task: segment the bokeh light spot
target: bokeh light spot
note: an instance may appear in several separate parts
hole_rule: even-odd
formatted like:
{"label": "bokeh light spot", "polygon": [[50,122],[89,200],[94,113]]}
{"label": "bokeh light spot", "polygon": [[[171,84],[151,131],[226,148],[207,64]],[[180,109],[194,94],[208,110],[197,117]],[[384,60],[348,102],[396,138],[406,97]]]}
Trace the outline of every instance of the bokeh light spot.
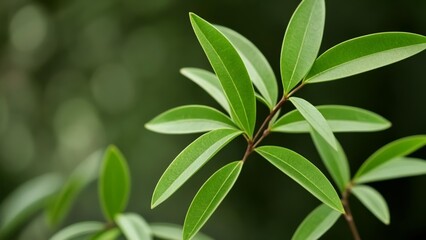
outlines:
{"label": "bokeh light spot", "polygon": [[27,5],[18,11],[13,17],[10,24],[10,36],[12,44],[17,50],[22,51],[32,51],[38,48],[42,44],[46,37],[48,29],[47,24],[47,20],[40,8],[36,6],[31,5]]}

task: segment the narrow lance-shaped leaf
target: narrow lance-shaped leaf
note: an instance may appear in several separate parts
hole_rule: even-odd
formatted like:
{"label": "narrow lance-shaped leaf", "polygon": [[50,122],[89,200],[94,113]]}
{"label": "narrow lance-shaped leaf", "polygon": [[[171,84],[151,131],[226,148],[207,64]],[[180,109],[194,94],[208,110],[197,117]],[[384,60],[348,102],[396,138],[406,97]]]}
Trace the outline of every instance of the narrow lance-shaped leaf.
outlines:
{"label": "narrow lance-shaped leaf", "polygon": [[426,145],[426,135],[419,135],[415,136],[411,136],[396,140],[384,146],[371,155],[361,166],[356,174],[355,173],[354,181],[357,181],[360,177],[392,159],[405,156],[421,148]]}
{"label": "narrow lance-shaped leaf", "polygon": [[109,146],[105,153],[101,169],[99,182],[99,195],[102,208],[104,214],[107,219],[112,221],[117,213],[121,213],[127,205],[130,189],[130,173],[125,159],[121,152],[114,146]]}
{"label": "narrow lance-shaped leaf", "polygon": [[102,153],[100,151],[96,151],[79,164],[75,170],[71,174],[69,178],[57,196],[55,196],[52,202],[47,210],[47,214],[48,220],[51,225],[55,225],[60,223],[67,214],[72,205],[74,200],[81,191],[90,183],[97,178],[98,174],[99,164],[102,157]]}
{"label": "narrow lance-shaped leaf", "polygon": [[[149,225],[151,226],[152,233],[156,238],[168,240],[181,240],[182,238],[183,233],[182,226],[174,224],[164,223],[153,223]],[[193,240],[213,240],[213,239],[199,232],[193,238]]]}
{"label": "narrow lance-shaped leaf", "polygon": [[362,202],[364,206],[368,209],[381,221],[385,224],[389,224],[390,222],[390,216],[387,204],[385,200],[378,191],[368,186],[364,185],[356,185],[358,186],[354,186],[351,190],[354,195]]}
{"label": "narrow lance-shaped leaf", "polygon": [[127,213],[123,214],[119,214],[116,216],[115,221],[127,240],[149,240],[153,239],[151,234],[151,230],[149,225],[148,224],[142,217],[137,214],[131,213]]}
{"label": "narrow lance-shaped leaf", "polygon": [[341,192],[343,192],[347,184],[350,180],[350,174],[349,165],[344,151],[341,146],[337,140],[337,150],[332,148],[315,130],[311,130],[311,136],[325,166]]}
{"label": "narrow lance-shaped leaf", "polygon": [[201,228],[207,221],[225,197],[228,193],[236,181],[241,171],[243,163],[242,161],[236,161],[226,165],[213,174],[202,186],[194,198],[189,208],[185,219],[183,233],[183,240],[190,240]]}
{"label": "narrow lance-shaped leaf", "polygon": [[221,85],[219,80],[214,73],[212,73],[206,70],[195,68],[184,68],[179,72],[191,80],[202,88],[212,97],[230,114],[230,109],[229,104],[224,93]]}
{"label": "narrow lance-shaped leaf", "polygon": [[287,28],[282,45],[281,56],[281,76],[285,94],[287,94],[304,78],[313,64],[317,56],[321,43],[324,28],[325,18],[325,5],[324,0],[304,0],[299,5],[292,17]]}
{"label": "narrow lance-shaped leaf", "polygon": [[356,179],[355,183],[364,183],[371,182],[380,181],[399,178],[406,177],[422,175],[426,174],[426,161],[421,159],[409,158],[396,158],[381,165]]}
{"label": "narrow lance-shaped leaf", "polygon": [[288,98],[300,113],[303,116],[313,129],[317,131],[319,135],[321,135],[325,140],[328,143],[335,149],[337,149],[337,145],[336,140],[331,129],[326,120],[318,110],[314,106],[304,99],[295,97]]}
{"label": "narrow lance-shaped leaf", "polygon": [[338,211],[343,213],[344,210],[339,197],[332,185],[320,170],[305,158],[297,153],[285,148],[274,146],[262,146],[254,150],[284,173],[294,180],[309,192],[325,204]]}
{"label": "narrow lance-shaped leaf", "polygon": [[53,173],[49,173],[30,180],[20,186],[7,197],[2,203],[0,210],[0,239],[7,239],[8,235],[18,228],[35,213],[43,208],[52,197],[59,190],[63,180],[60,175]]}
{"label": "narrow lance-shaped leaf", "polygon": [[[388,128],[392,125],[389,121],[377,114],[370,111],[359,108],[349,106],[337,105],[324,105],[316,107],[326,120],[328,124],[333,132],[367,132],[383,130]],[[311,128],[309,124],[300,113],[297,109],[287,113],[278,120],[273,126],[272,131],[290,133],[305,133],[309,132]]]}
{"label": "narrow lance-shaped leaf", "polygon": [[276,79],[273,71],[267,60],[256,46],[243,36],[235,31],[231,29],[221,26],[216,26],[231,42],[238,51],[246,67],[251,80],[258,90],[265,101],[267,106],[271,109],[275,106],[277,102],[278,92],[278,88]]}
{"label": "narrow lance-shaped leaf", "polygon": [[308,215],[299,226],[296,231],[291,240],[314,240],[318,239],[333,226],[340,216],[342,214],[326,206],[328,205],[321,204]]}
{"label": "narrow lance-shaped leaf", "polygon": [[421,35],[411,33],[399,32],[385,32],[367,35],[359,37],[346,41],[335,46],[323,53],[315,62],[306,78],[306,83],[313,83],[333,80],[350,76],[371,70],[402,60],[418,53],[426,49],[426,37]]}
{"label": "narrow lance-shaped leaf", "polygon": [[146,128],[152,131],[168,134],[180,134],[204,132],[219,129],[228,128],[235,129],[237,128],[233,122],[227,116],[213,108],[200,105],[188,105],[171,109],[159,115],[145,125]]}
{"label": "narrow lance-shaped leaf", "polygon": [[187,147],[176,157],[163,174],[156,186],[152,197],[151,208],[155,207],[164,201],[174,193],[178,189],[196,172],[221,149],[233,139],[242,133],[240,131],[229,129],[220,129],[205,134],[197,139]]}
{"label": "narrow lance-shaped leaf", "polygon": [[100,231],[104,228],[104,224],[100,222],[80,222],[66,227],[62,229],[50,238],[50,240],[65,240],[76,239],[76,238],[96,233],[96,232]]}
{"label": "narrow lance-shaped leaf", "polygon": [[121,234],[121,230],[116,227],[112,228],[110,228],[102,231],[95,235],[91,238],[89,239],[92,240],[116,240]]}
{"label": "narrow lance-shaped leaf", "polygon": [[254,130],[256,115],[256,107],[254,91],[250,78],[243,62],[237,51],[225,36],[211,24],[191,12],[190,18],[194,31],[210,62],[214,70],[220,81],[231,108],[231,116],[246,133],[248,136],[252,136]]}

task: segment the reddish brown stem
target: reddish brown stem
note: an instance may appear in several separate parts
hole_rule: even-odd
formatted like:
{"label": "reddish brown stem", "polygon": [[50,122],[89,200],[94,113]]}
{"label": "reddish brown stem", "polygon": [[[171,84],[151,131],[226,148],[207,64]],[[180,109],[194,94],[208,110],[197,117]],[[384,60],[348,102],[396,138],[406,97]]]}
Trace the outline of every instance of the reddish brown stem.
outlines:
{"label": "reddish brown stem", "polygon": [[346,221],[347,221],[348,225],[353,236],[354,240],[361,240],[361,238],[358,231],[352,215],[349,203],[349,197],[351,193],[352,183],[350,183],[345,189],[342,196],[342,202],[345,212],[344,216]]}

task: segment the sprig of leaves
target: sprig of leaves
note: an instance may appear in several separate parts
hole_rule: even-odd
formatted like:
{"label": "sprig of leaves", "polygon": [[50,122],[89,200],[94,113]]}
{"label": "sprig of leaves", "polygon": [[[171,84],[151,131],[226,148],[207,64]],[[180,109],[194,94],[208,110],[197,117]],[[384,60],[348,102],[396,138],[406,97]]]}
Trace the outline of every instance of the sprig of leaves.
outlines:
{"label": "sprig of leaves", "polygon": [[[407,160],[392,161],[384,158],[385,154],[374,156],[363,165],[351,182],[349,167],[344,151],[333,132],[367,132],[383,130],[391,126],[390,122],[377,114],[356,107],[332,105],[315,106],[305,99],[294,96],[296,92],[308,84],[339,79],[387,65],[409,57],[426,49],[426,37],[415,34],[399,32],[373,34],[349,40],[339,44],[317,57],[321,44],[325,19],[325,0],[304,0],[299,5],[289,22],[282,44],[280,65],[283,96],[278,99],[278,87],[270,65],[260,51],[247,39],[235,31],[225,27],[214,25],[190,12],[190,20],[195,33],[215,73],[195,68],[183,68],[181,73],[197,84],[215,99],[225,110],[230,117],[206,106],[188,106],[178,107],[161,114],[146,125],[148,129],[161,133],[176,134],[207,132],[192,143],[175,158],[159,180],[153,194],[152,207],[157,206],[169,197],[211,158],[235,137],[242,134],[247,142],[247,148],[241,160],[232,162],[219,170],[209,178],[196,195],[188,211],[184,225],[183,240],[191,239],[213,213],[230,190],[237,179],[243,164],[254,151],[293,179],[325,204],[313,213],[301,228],[297,236],[319,236],[332,226],[337,217],[331,208],[346,214],[338,194],[324,174],[304,157],[286,148],[275,146],[260,146],[264,138],[272,132],[293,133],[310,133],[326,167],[342,195],[348,195],[355,183],[390,178],[397,176],[408,176],[422,173],[422,171],[413,171],[414,166],[420,165],[419,161]],[[269,108],[270,112],[256,130],[256,98]],[[290,102],[297,108],[279,118],[280,111],[285,102]],[[403,174],[389,173],[397,166],[404,163],[412,164]],[[327,225],[316,227],[315,220],[330,218]],[[400,152],[391,157],[400,157],[409,151]],[[379,172],[380,177],[374,178],[375,174],[367,174],[375,171]]]}

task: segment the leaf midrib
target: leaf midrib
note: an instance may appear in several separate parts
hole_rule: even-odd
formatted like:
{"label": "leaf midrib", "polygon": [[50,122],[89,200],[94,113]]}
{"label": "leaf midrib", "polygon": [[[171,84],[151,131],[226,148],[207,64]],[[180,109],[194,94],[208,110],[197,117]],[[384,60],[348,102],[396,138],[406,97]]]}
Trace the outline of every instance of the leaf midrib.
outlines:
{"label": "leaf midrib", "polygon": [[210,207],[218,195],[221,191],[223,187],[227,182],[228,180],[233,174],[237,167],[239,167],[240,162],[239,164],[238,162],[232,170],[231,170],[229,174],[223,182],[218,190],[214,195],[212,199],[209,203],[205,210],[202,214],[199,219],[194,226],[194,227],[190,232],[188,235],[190,236],[193,235],[194,232],[198,225],[204,217],[207,211]]}
{"label": "leaf midrib", "polygon": [[323,197],[327,198],[330,202],[334,203],[334,202],[330,197],[329,199],[328,195],[323,192],[321,188],[316,187],[316,186],[312,181],[299,171],[295,168],[289,164],[284,161],[280,160],[280,158],[278,158],[278,156],[268,152],[263,151],[265,150],[259,150],[258,148],[258,151],[260,151],[267,155],[269,155],[277,159],[285,164],[294,170],[302,176],[317,189],[321,192],[322,195],[324,195]]}

